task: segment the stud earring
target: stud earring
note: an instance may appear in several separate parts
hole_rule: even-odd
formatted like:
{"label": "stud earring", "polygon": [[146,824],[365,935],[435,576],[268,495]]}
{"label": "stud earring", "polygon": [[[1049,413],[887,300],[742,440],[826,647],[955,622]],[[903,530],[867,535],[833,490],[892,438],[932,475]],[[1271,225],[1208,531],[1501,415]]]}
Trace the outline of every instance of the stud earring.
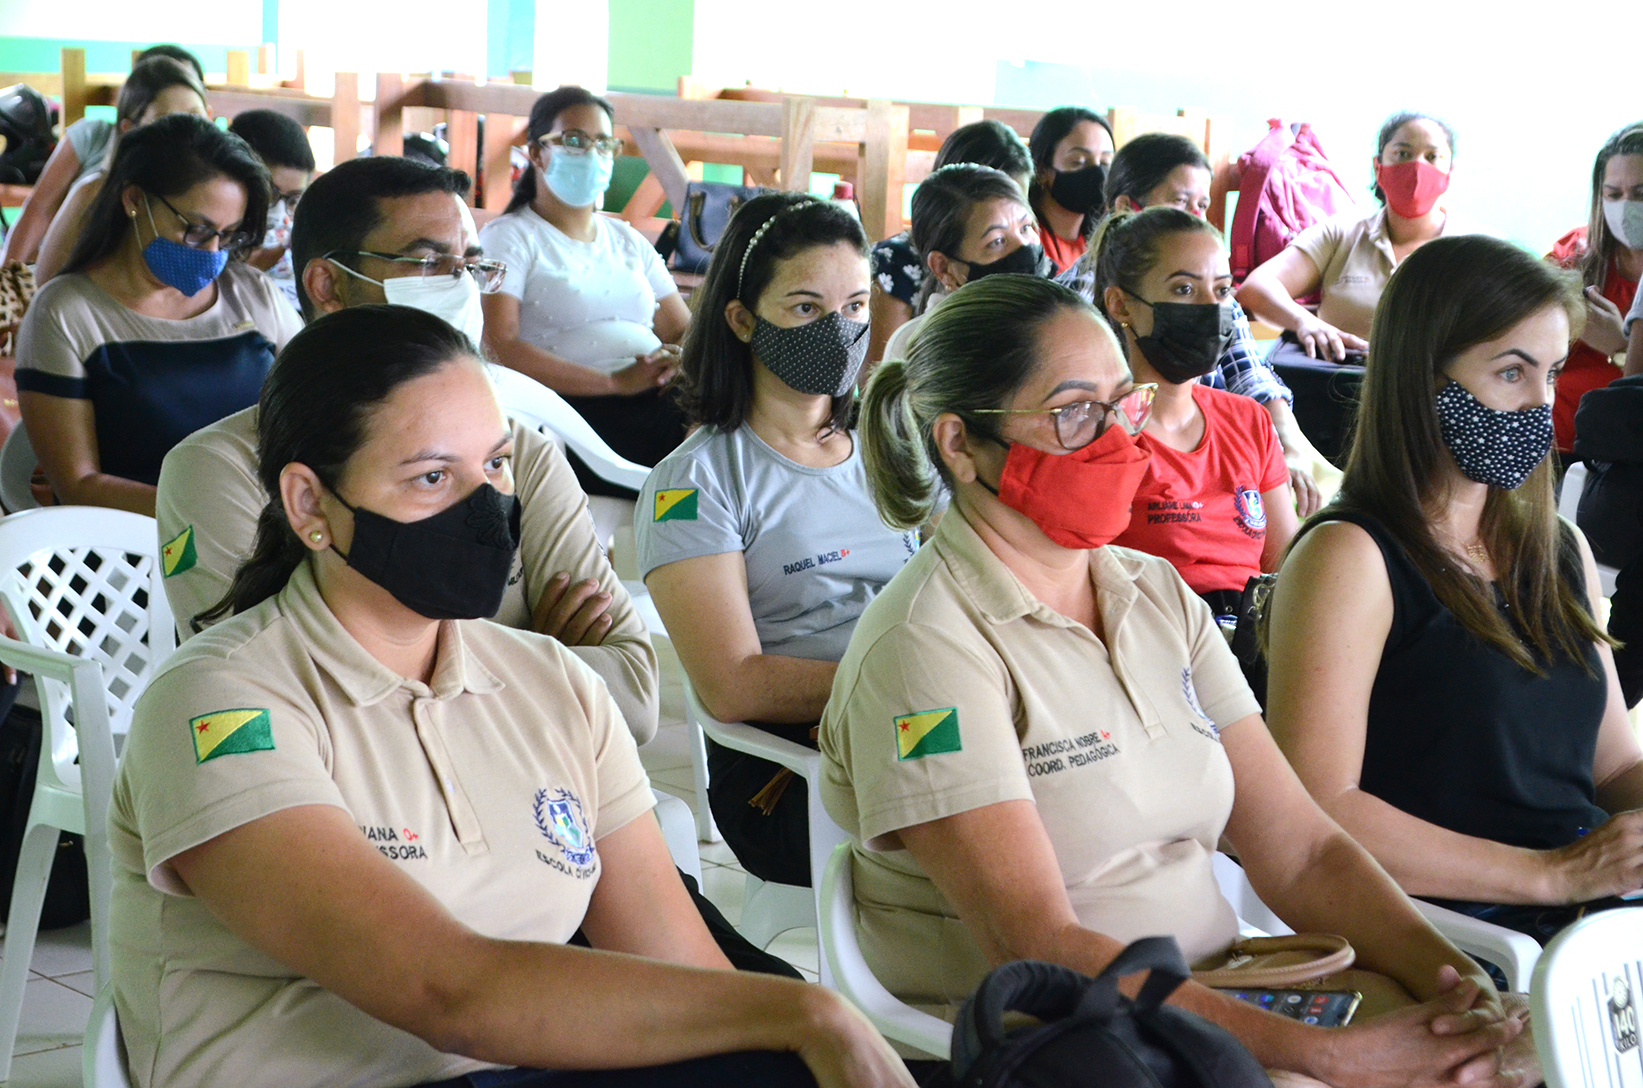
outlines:
{"label": "stud earring", "polygon": [[312,542],[317,543],[321,542],[324,538],[324,532],[316,529],[309,533],[309,538]]}

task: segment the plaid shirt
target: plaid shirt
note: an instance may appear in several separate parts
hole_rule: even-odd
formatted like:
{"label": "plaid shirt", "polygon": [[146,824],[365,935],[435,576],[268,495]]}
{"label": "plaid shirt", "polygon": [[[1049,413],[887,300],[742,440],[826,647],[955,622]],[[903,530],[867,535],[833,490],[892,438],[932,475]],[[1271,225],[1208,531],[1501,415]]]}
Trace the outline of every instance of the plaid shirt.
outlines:
{"label": "plaid shirt", "polygon": [[[1232,341],[1218,362],[1217,368],[1199,380],[1207,386],[1249,397],[1262,404],[1280,397],[1293,405],[1293,394],[1273,370],[1252,333],[1247,317],[1235,300],[1232,304],[1234,328]],[[1093,269],[1086,270],[1087,262],[1080,261],[1055,278],[1057,282],[1072,289],[1087,301],[1093,301],[1095,275]]]}

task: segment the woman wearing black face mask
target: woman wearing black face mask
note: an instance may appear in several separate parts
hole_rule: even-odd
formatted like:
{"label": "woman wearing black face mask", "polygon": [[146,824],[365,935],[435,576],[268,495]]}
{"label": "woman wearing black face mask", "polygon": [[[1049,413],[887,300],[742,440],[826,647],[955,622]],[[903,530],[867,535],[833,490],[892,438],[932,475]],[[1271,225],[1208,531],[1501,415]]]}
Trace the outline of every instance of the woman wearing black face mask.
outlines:
{"label": "woman wearing black face mask", "polygon": [[1282,452],[1268,417],[1255,401],[1201,385],[1197,380],[1215,366],[1232,332],[1230,267],[1219,233],[1204,220],[1172,206],[1109,218],[1096,238],[1096,299],[1123,339],[1137,380],[1159,382],[1151,419],[1137,441],[1154,455],[1133,505],[1130,527],[1115,542],[1168,559],[1219,615],[1236,615],[1239,596],[1250,579],[1274,568],[1296,526],[1295,509]]}
{"label": "woman wearing black face mask", "polygon": [[[697,430],[654,469],[641,495],[635,527],[640,569],[697,695],[708,712],[723,721],[748,721],[792,741],[813,745],[812,736],[857,617],[918,547],[917,535],[886,528],[867,495],[865,472],[853,432],[855,392],[869,342],[867,241],[857,220],[826,202],[793,194],[768,194],[738,208],[716,248],[681,357],[681,405]],[[710,745],[710,803],[723,836],[748,872],[766,881],[810,884],[806,785],[772,763]]]}
{"label": "woman wearing black face mask", "polygon": [[1107,209],[1104,193],[1108,168],[1114,156],[1115,144],[1110,125],[1103,116],[1083,107],[1065,106],[1047,112],[1035,126],[1028,142],[1035,173],[1029,193],[1030,203],[1039,221],[1042,243],[1057,275],[1066,270],[1084,254],[1097,225]]}
{"label": "woman wearing black face mask", "polygon": [[1047,276],[1051,266],[1040,244],[1040,235],[1032,212],[1015,182],[1001,171],[975,164],[953,163],[936,170],[919,185],[912,198],[910,240],[929,273],[917,299],[916,316],[899,327],[886,344],[885,358],[904,358],[912,338],[924,317],[961,285],[999,272]]}
{"label": "woman wearing black face mask", "polygon": [[[120,1017],[135,1085],[239,1082],[469,1085],[468,1074],[512,1066],[508,1084],[562,1088],[696,1088],[727,1083],[910,1088],[905,1070],[868,1024],[833,995],[795,981],[732,972],[675,876],[636,749],[603,682],[553,639],[479,620],[501,596],[517,539],[510,466],[512,439],[472,342],[437,318],[403,306],[358,306],[321,318],[293,339],[272,370],[259,405],[259,476],[268,497],[254,553],[237,574],[227,602],[238,614],[188,642],[139,701],[116,788],[110,831],[121,858],[111,914]],[[180,1026],[166,1013],[179,1003],[195,1012]],[[578,928],[592,947],[618,956],[566,945]]]}

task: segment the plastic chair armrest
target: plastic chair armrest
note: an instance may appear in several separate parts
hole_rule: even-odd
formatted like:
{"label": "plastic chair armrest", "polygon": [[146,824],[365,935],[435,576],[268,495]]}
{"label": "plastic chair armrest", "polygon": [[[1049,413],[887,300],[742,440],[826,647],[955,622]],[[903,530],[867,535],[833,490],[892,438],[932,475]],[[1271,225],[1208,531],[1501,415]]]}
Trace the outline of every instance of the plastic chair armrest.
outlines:
{"label": "plastic chair armrest", "polygon": [[727,723],[703,717],[699,719],[705,734],[722,746],[777,763],[812,783],[819,777],[820,757],[817,751],[787,740],[751,725],[740,722]]}
{"label": "plastic chair armrest", "polygon": [[1535,965],[1541,954],[1541,947],[1534,939],[1526,935],[1416,898],[1415,906],[1436,929],[1464,952],[1496,964],[1505,974],[1511,990],[1526,992]]}

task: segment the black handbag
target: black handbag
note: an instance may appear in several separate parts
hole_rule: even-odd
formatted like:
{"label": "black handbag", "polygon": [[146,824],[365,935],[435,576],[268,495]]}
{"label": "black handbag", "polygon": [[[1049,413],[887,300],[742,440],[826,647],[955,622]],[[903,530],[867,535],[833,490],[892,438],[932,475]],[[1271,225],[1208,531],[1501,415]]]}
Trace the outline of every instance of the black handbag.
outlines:
{"label": "black handbag", "polygon": [[[1190,1012],[1163,1003],[1191,975],[1180,948],[1172,937],[1150,937],[1133,942],[1095,979],[1057,965],[1020,960],[992,970],[961,1009],[955,1024],[948,1084],[970,1088],[1272,1088],[1262,1065],[1226,1030]],[[1144,970],[1151,971],[1138,996],[1133,1001],[1119,992],[1119,977]],[[1039,1022],[1028,1026],[1006,1027],[1005,1012],[1025,1013]]]}
{"label": "black handbag", "polygon": [[697,273],[705,272],[717,243],[735,210],[747,201],[770,190],[759,187],[746,187],[720,183],[692,181],[688,183],[685,206],[677,211],[680,225],[673,257],[673,268],[679,271]]}

